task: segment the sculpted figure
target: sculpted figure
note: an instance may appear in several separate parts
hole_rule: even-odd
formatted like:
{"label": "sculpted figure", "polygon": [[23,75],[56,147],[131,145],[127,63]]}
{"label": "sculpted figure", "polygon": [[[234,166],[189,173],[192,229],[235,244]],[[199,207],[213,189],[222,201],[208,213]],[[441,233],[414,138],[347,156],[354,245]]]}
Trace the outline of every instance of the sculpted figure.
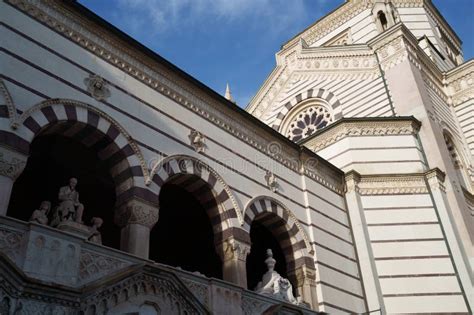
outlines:
{"label": "sculpted figure", "polygon": [[91,221],[92,225],[90,228],[91,234],[88,239],[90,241],[98,244],[102,244],[101,234],[99,230],[98,229],[102,226],[103,222],[104,221],[100,218],[98,217],[93,217]]}
{"label": "sculpted figure", "polygon": [[39,209],[35,210],[32,214],[29,221],[45,225],[49,224],[48,223],[48,214],[50,210],[51,204],[49,201],[42,201],[40,205]]}
{"label": "sculpted figure", "polygon": [[69,185],[60,188],[59,193],[58,199],[60,200],[60,204],[57,210],[60,217],[60,221],[73,220],[78,223],[82,224],[82,216],[84,207],[79,201],[79,194],[75,188],[77,184],[77,179],[72,177],[69,181]]}
{"label": "sculpted figure", "polygon": [[288,279],[282,277],[278,272],[274,271],[276,261],[273,257],[272,249],[267,249],[267,259],[264,261],[267,265],[268,271],[262,276],[262,281],[258,283],[255,289],[256,292],[261,294],[266,295],[294,304],[298,304],[292,292],[292,286]]}

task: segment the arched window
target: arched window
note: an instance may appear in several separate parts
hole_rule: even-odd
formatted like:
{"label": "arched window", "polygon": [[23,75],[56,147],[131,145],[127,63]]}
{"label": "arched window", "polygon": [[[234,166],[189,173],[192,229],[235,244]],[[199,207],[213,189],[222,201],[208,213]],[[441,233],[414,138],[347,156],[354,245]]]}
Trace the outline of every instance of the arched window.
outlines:
{"label": "arched window", "polygon": [[388,22],[385,13],[382,11],[378,11],[377,16],[378,20],[379,20],[383,31],[385,31],[388,27]]}

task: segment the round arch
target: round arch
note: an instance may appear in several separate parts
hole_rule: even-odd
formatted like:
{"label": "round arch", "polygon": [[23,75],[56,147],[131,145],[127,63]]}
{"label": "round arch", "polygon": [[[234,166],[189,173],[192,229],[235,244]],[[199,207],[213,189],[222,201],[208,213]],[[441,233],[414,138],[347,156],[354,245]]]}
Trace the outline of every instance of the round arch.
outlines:
{"label": "round arch", "polygon": [[[191,192],[202,190],[203,193],[195,194],[201,204],[209,207],[205,209],[211,221],[216,237],[215,241],[218,242],[233,234],[234,229],[240,227],[241,222],[243,222],[241,210],[229,187],[218,173],[209,166],[200,160],[194,157],[185,155],[173,155],[165,158],[153,167],[150,174],[151,178],[153,191],[160,192],[162,186],[172,178],[178,175],[194,175],[194,178],[200,179],[202,184],[207,186],[208,190],[203,190],[191,180],[184,182],[185,188]],[[209,202],[212,198],[217,204]],[[209,191],[212,195],[208,195],[205,191]]]}
{"label": "round arch", "polygon": [[77,140],[86,146],[95,149],[100,159],[106,161],[110,167],[111,175],[115,182],[116,196],[116,203],[120,204],[136,195],[143,199],[154,203],[158,197],[148,189],[149,179],[149,173],[143,156],[138,146],[128,132],[117,122],[107,114],[91,105],[78,101],[67,99],[49,99],[39,103],[22,113],[15,121],[12,126],[21,138],[25,153],[28,154],[32,141],[40,134],[59,134]]}
{"label": "round arch", "polygon": [[310,89],[299,94],[295,96],[286,103],[282,108],[272,126],[272,128],[278,131],[282,132],[282,122],[288,120],[287,116],[290,111],[292,112],[297,107],[303,102],[311,100],[320,103],[327,104],[327,107],[332,115],[334,122],[342,117],[342,107],[340,102],[335,95],[331,92],[327,90],[319,88],[320,89]]}
{"label": "round arch", "polygon": [[[277,200],[271,197],[265,196],[259,196],[249,201],[245,209],[243,229],[249,233],[253,221],[259,219],[263,225],[267,227],[279,242],[286,260],[288,277],[295,286],[299,296],[314,306],[317,300],[315,296],[315,267],[314,260],[312,256],[314,254],[307,234],[293,213],[285,206]],[[279,218],[278,224],[275,224],[275,217]]]}

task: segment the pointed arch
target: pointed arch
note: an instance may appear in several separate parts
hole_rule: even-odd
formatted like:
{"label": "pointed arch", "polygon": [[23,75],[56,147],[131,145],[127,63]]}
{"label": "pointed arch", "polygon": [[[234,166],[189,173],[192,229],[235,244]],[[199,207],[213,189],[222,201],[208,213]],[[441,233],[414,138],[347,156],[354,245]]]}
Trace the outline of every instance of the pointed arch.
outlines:
{"label": "pointed arch", "polygon": [[315,102],[322,101],[328,104],[329,109],[330,108],[333,118],[333,122],[341,118],[342,118],[342,107],[340,102],[335,95],[331,92],[327,90],[319,88],[320,89],[310,89],[306,91],[300,93],[295,96],[289,101],[284,105],[281,111],[278,115],[272,127],[274,129],[281,132],[282,130],[282,121],[287,120],[287,116],[290,111],[300,104],[305,101],[314,100]]}
{"label": "pointed arch", "polygon": [[[233,229],[239,228],[243,221],[242,212],[231,190],[220,175],[204,162],[194,157],[186,155],[173,155],[165,158],[154,166],[150,173],[153,189],[158,194],[165,183],[178,175],[193,175],[181,178],[185,189],[192,192],[200,192],[194,195],[203,205],[208,206],[207,211],[212,223],[214,231],[221,235],[233,234]],[[207,186],[208,190],[213,195],[208,195],[204,189],[202,189],[204,185]],[[217,206],[211,201],[215,200]]]}
{"label": "pointed arch", "polygon": [[121,204],[136,194],[142,199],[153,202],[158,198],[146,187],[150,184],[149,172],[144,158],[138,146],[131,136],[120,124],[107,114],[93,106],[82,102],[68,99],[50,99],[41,102],[28,109],[17,118],[12,126],[21,139],[24,149],[28,155],[29,148],[34,138],[40,134],[60,134],[77,140],[87,146],[95,149],[100,159],[106,161],[110,167],[110,171],[116,185],[117,204]]}

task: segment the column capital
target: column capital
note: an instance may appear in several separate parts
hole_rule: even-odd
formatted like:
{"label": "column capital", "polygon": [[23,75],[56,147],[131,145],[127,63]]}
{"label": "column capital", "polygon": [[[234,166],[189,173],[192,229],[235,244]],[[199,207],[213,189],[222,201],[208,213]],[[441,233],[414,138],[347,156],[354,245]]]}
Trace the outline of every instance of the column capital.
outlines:
{"label": "column capital", "polygon": [[131,224],[137,224],[145,226],[151,229],[157,222],[159,217],[159,209],[157,205],[154,205],[144,201],[137,198],[132,198],[127,201],[118,207],[115,211],[115,220],[116,224],[122,227]]}
{"label": "column capital", "polygon": [[435,169],[430,170],[425,173],[425,177],[431,189],[435,191],[435,190],[439,190],[445,192],[446,192],[446,189],[444,184],[445,180],[445,173],[443,172],[438,168],[433,168]]}
{"label": "column capital", "polygon": [[232,237],[229,237],[217,245],[218,251],[223,261],[235,260],[246,261],[246,256],[250,253],[251,245],[248,243],[236,239]]}
{"label": "column capital", "polygon": [[345,181],[346,183],[345,188],[345,192],[347,193],[354,192],[352,191],[358,192],[359,190],[358,183],[359,183],[361,179],[361,175],[357,172],[353,170],[351,170],[345,174]]}
{"label": "column capital", "polygon": [[0,147],[0,176],[8,177],[14,180],[22,173],[26,165],[27,159],[28,157],[25,155],[11,150],[4,147]]}

